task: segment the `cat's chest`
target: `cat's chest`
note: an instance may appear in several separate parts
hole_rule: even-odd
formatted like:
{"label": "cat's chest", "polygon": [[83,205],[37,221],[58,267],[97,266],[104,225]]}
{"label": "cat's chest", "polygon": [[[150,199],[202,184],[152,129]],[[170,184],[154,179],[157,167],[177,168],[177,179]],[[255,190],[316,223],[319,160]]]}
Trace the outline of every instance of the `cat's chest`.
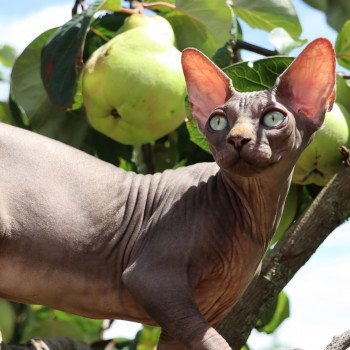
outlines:
{"label": "cat's chest", "polygon": [[237,301],[247,287],[260,272],[260,264],[264,251],[262,247],[251,242],[248,238],[246,241],[240,242],[239,251],[233,252],[231,256],[224,257],[222,261],[218,261],[216,265],[207,273],[204,272],[202,277],[194,291],[194,296],[197,304],[201,312],[210,323],[214,325],[221,321],[225,315]]}

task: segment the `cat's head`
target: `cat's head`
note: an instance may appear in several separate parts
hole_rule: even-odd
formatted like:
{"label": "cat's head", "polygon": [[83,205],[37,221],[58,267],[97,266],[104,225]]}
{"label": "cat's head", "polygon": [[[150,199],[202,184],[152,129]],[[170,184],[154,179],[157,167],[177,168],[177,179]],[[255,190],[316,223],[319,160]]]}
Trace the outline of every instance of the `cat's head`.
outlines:
{"label": "cat's head", "polygon": [[333,48],[329,40],[320,38],[310,43],[304,50],[278,78],[275,84],[271,89],[255,92],[236,92],[228,76],[209,59],[197,50],[192,48],[184,50],[182,57],[182,62],[192,114],[196,119],[200,130],[207,138],[214,158],[220,167],[226,170],[232,170],[243,176],[253,176],[259,174],[266,169],[270,169],[287,162],[292,167],[303,150],[311,140],[313,133],[322,126],[325,112],[331,109],[334,101],[335,75],[335,57]]}

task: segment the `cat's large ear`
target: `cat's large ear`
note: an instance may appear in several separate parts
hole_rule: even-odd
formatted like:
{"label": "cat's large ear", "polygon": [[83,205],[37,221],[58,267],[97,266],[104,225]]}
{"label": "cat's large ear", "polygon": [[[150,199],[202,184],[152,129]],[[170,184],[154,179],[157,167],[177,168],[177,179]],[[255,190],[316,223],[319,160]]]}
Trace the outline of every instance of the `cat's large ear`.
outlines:
{"label": "cat's large ear", "polygon": [[335,97],[335,54],[332,45],[327,39],[319,38],[310,43],[293,62],[286,71],[282,73],[276,82],[276,88],[277,96],[292,107],[295,112],[300,113],[310,120],[316,127],[321,127],[324,117],[324,113],[332,108]]}
{"label": "cat's large ear", "polygon": [[196,49],[188,48],[183,51],[182,56],[182,66],[186,81],[188,94],[191,107],[191,112],[196,119],[199,127],[202,132],[209,116],[213,109],[221,105],[230,98],[234,91],[230,78],[206,56]]}

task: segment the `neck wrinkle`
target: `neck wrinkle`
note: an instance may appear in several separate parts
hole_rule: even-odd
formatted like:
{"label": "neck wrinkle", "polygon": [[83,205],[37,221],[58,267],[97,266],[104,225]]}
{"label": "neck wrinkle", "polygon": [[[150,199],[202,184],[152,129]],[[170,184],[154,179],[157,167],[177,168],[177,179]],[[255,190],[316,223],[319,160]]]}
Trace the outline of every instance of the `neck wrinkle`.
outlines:
{"label": "neck wrinkle", "polygon": [[282,209],[288,192],[291,181],[291,175],[282,177],[274,176],[274,179],[279,178],[283,181],[266,181],[265,178],[269,179],[269,177],[255,176],[257,177],[244,177],[221,170],[223,181],[227,189],[236,199],[232,202],[239,206],[240,217],[237,218],[240,224],[242,233],[248,233],[254,241],[265,247],[266,249],[277,227],[282,213]]}

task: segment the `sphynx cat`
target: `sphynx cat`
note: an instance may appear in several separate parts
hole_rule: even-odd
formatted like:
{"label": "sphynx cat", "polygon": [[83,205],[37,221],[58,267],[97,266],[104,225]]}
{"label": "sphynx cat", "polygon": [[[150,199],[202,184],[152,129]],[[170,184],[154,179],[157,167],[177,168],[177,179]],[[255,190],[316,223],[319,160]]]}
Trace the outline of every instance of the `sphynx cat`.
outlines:
{"label": "sphynx cat", "polygon": [[0,297],[23,303],[43,304],[58,309],[93,318],[122,319],[162,326],[158,349],[228,350],[230,346],[214,328],[235,303],[258,272],[261,260],[280,219],[295,163],[315,131],[321,127],[325,112],[331,109],[334,100],[335,60],[333,48],[327,39],[317,39],[310,44],[277,80],[273,88],[257,92],[242,93],[235,91],[229,78],[205,56],[195,49],[184,49],[182,60],[192,111],[200,130],[208,139],[216,163],[202,163],[151,175],[142,175],[125,171],[66,145],[31,132],[4,124],[0,124]]}

